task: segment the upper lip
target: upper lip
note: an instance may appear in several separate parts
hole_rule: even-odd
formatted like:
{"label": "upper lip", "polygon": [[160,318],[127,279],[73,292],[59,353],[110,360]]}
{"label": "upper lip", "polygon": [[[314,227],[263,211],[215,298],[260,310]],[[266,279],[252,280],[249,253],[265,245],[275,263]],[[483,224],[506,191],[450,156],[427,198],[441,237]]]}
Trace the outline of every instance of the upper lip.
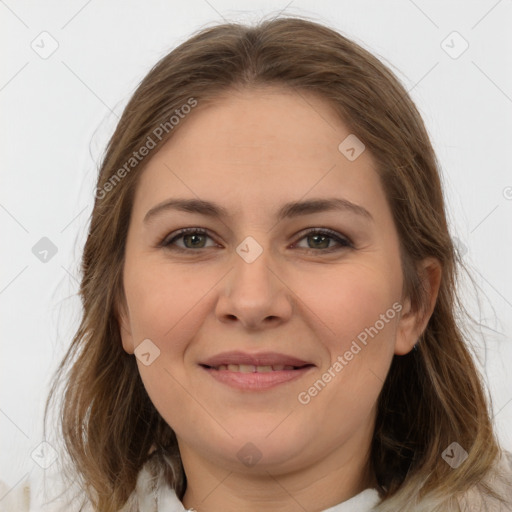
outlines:
{"label": "upper lip", "polygon": [[201,362],[200,364],[211,367],[216,367],[222,365],[227,365],[231,364],[238,365],[242,364],[246,365],[263,366],[269,366],[280,365],[301,367],[306,365],[310,365],[314,364],[296,357],[274,352],[266,352],[251,354],[239,351],[222,352]]}

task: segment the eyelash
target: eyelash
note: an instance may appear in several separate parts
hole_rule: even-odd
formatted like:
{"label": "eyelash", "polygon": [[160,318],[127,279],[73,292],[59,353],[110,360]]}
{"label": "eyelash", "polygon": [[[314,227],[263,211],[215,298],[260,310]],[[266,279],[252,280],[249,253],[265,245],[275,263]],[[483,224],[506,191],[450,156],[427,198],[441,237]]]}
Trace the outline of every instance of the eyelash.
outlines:
{"label": "eyelash", "polygon": [[[340,246],[326,249],[311,249],[313,248],[303,249],[307,252],[311,252],[318,253],[318,252],[329,253],[340,250],[349,248],[353,249],[354,247],[352,242],[348,237],[341,235],[334,231],[326,228],[311,228],[302,233],[302,235],[296,243],[309,236],[314,235],[323,235],[333,239],[340,244]],[[208,231],[202,228],[184,228],[171,235],[171,238],[167,237],[163,239],[159,246],[175,251],[183,253],[192,251],[197,252],[202,249],[208,249],[206,248],[193,249],[187,248],[183,248],[176,246],[170,247],[177,240],[188,234],[194,234],[205,235],[212,238],[209,234]]]}

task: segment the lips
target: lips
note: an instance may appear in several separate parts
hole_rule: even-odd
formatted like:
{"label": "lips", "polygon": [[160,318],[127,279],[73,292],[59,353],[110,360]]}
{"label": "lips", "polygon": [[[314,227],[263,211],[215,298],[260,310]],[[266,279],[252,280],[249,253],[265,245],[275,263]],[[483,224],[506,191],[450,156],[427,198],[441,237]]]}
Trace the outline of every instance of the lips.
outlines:
{"label": "lips", "polygon": [[295,357],[279,353],[268,352],[255,354],[250,354],[242,352],[233,351],[218,354],[200,363],[203,366],[219,370],[239,371],[245,373],[277,371],[298,369],[307,366],[312,366],[312,363]]}
{"label": "lips", "polygon": [[207,373],[217,381],[232,388],[244,391],[265,391],[285,383],[297,380],[310,371],[315,365],[299,358],[283,354],[270,352],[255,354],[249,354],[241,352],[225,352],[205,360],[200,365]]}

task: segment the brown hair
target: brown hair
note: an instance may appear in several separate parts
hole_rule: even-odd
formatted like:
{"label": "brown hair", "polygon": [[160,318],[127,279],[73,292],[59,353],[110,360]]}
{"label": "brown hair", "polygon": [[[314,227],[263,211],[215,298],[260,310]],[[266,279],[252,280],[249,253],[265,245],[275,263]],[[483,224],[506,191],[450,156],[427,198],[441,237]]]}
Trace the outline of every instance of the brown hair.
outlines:
{"label": "brown hair", "polygon": [[[456,306],[462,307],[455,290],[460,261],[448,230],[438,164],[429,137],[416,107],[395,75],[367,50],[326,26],[298,17],[265,20],[253,27],[230,23],[204,29],[162,58],[143,79],[126,107],[107,148],[99,174],[96,198],[83,255],[80,292],[84,313],[77,333],[58,369],[46,404],[45,419],[59,380],[68,366],[60,418],[63,438],[72,462],[72,473],[78,476],[88,499],[102,512],[118,511],[134,489],[138,472],[149,457],[166,473],[166,479],[182,498],[186,484],[174,433],[157,412],[143,386],[134,357],[123,350],[115,306],[124,300],[122,277],[125,246],[135,188],[149,157],[128,169],[126,164],[156,130],[192,99],[202,104],[233,88],[278,85],[301,93],[310,92],[327,101],[345,124],[362,140],[377,162],[379,175],[399,234],[404,278],[404,293],[418,310],[426,309],[426,298],[416,268],[417,262],[431,255],[442,263],[442,278],[436,305],[417,348],[405,356],[395,356],[380,396],[370,460],[383,500],[378,510],[423,510],[420,505],[428,502],[431,510],[457,510],[454,496],[478,484],[488,492],[492,490],[482,483],[500,453],[489,415],[489,405],[480,376],[456,320]],[[468,452],[468,460],[455,470],[441,459],[442,452],[455,440]],[[179,123],[158,140],[151,156],[179,129]]]}

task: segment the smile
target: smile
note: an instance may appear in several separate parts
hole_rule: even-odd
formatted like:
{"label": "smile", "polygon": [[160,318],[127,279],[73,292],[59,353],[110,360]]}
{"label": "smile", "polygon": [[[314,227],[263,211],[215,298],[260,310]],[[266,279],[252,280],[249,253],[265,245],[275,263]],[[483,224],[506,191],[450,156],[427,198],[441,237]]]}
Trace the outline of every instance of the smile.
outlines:
{"label": "smile", "polygon": [[217,354],[199,362],[199,366],[211,377],[216,381],[222,384],[241,391],[264,391],[297,380],[317,366],[307,360],[292,355],[273,352],[263,352],[251,353],[240,351],[230,351]]}

